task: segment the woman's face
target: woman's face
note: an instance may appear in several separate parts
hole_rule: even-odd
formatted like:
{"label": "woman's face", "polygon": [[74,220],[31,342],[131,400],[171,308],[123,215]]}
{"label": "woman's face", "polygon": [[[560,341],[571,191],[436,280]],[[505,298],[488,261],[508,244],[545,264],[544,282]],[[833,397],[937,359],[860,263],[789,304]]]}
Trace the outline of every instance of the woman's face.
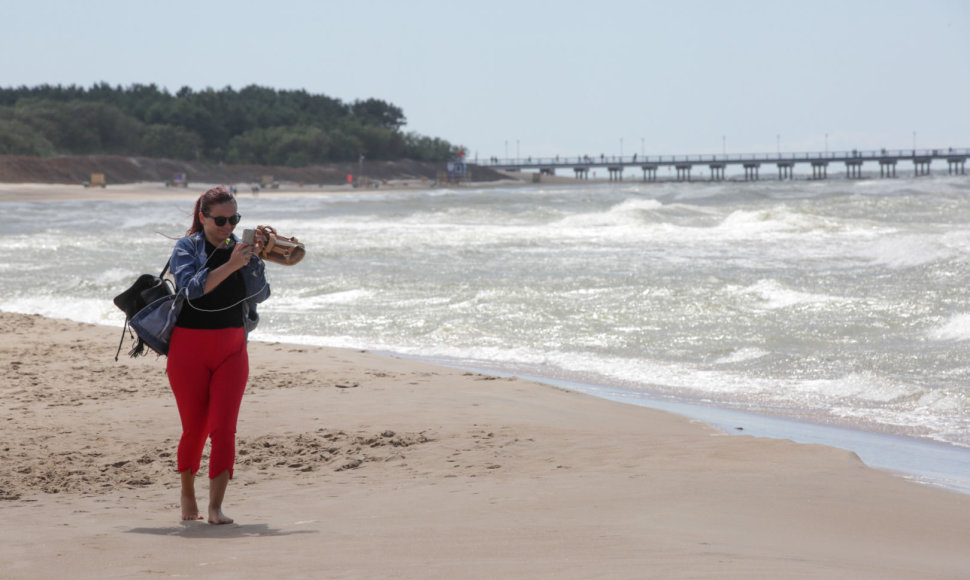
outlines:
{"label": "woman's face", "polygon": [[[233,231],[238,220],[237,213],[237,207],[235,201],[230,201],[210,206],[207,214],[203,212],[200,216],[206,238],[214,245],[219,246],[225,243]],[[217,224],[222,221],[222,225]]]}

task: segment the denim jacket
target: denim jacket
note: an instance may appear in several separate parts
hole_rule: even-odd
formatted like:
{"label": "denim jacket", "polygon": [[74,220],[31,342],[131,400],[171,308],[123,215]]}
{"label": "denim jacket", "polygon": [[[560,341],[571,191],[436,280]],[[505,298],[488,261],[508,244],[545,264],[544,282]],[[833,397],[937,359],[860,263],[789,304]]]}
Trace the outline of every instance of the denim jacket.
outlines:
{"label": "denim jacket", "polygon": [[[201,297],[205,294],[205,287],[210,268],[205,266],[208,257],[206,253],[206,243],[203,232],[197,232],[178,240],[171,256],[170,270],[175,279],[177,292],[182,294],[189,300]],[[270,287],[265,277],[265,263],[254,256],[241,270],[247,298],[242,305],[244,327],[247,334],[257,327],[259,320],[256,305],[270,297]],[[234,244],[240,240],[232,233]]]}

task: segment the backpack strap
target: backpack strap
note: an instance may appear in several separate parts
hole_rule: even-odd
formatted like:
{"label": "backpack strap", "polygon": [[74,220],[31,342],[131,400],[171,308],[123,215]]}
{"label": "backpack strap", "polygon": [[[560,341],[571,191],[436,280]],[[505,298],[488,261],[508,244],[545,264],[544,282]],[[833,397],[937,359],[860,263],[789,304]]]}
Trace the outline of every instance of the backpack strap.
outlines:
{"label": "backpack strap", "polygon": [[125,332],[127,329],[129,320],[126,314],[125,322],[122,330],[121,339],[119,343],[118,349],[115,358],[115,362],[118,362],[119,355],[125,339]]}

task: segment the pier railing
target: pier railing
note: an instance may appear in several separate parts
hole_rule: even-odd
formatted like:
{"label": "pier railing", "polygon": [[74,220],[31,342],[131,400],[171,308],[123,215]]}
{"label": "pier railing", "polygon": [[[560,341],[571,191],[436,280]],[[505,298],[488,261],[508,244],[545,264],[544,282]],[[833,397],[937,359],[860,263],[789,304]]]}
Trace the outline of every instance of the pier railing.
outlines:
{"label": "pier railing", "polygon": [[938,148],[934,149],[895,149],[803,152],[749,153],[669,155],[634,155],[616,156],[598,155],[504,158],[478,159],[476,164],[503,169],[527,169],[618,166],[697,164],[796,163],[890,161],[970,158],[970,148]]}

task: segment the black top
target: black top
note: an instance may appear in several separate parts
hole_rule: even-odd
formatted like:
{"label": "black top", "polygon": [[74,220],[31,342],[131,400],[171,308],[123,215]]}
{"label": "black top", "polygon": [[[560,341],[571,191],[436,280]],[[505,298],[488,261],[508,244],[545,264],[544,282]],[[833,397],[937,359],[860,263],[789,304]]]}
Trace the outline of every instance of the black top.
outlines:
{"label": "black top", "polygon": [[[242,303],[245,298],[245,286],[241,271],[237,270],[211,291],[201,297],[186,301],[179,315],[176,325],[184,328],[203,329],[214,329],[243,327]],[[211,271],[226,263],[230,257],[233,246],[223,246],[218,248],[206,240],[206,252],[209,257],[206,266]]]}

